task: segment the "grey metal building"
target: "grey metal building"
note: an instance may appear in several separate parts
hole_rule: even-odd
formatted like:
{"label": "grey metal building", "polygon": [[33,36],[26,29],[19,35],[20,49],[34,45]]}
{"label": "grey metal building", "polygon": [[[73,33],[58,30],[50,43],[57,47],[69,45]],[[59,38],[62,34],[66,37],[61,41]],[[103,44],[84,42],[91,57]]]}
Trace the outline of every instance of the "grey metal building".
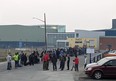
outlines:
{"label": "grey metal building", "polygon": [[[24,47],[33,47],[31,46],[35,47],[40,46],[44,46],[45,44],[45,29],[44,25],[34,25],[30,26],[26,25],[27,26],[21,25],[0,25],[0,48],[6,48],[11,47],[9,48]],[[46,26],[47,28],[47,33],[52,33],[65,32],[66,30],[65,25],[48,25]]]}

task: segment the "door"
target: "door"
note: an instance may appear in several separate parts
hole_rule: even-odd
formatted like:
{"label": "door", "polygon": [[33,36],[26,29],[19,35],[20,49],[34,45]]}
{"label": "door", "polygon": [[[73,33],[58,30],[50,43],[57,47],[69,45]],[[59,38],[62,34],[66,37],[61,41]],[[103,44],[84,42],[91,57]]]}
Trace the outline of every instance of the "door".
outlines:
{"label": "door", "polygon": [[116,75],[116,60],[111,60],[104,64],[103,68],[102,66],[102,69],[104,73],[104,75],[107,75],[112,76]]}

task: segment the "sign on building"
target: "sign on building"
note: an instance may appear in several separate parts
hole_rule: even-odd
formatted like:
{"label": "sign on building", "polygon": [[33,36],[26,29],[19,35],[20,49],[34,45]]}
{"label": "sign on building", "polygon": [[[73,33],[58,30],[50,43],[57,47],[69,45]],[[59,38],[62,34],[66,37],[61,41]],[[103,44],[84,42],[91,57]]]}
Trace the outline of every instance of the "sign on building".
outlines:
{"label": "sign on building", "polygon": [[87,48],[86,53],[95,53],[95,52],[94,48]]}

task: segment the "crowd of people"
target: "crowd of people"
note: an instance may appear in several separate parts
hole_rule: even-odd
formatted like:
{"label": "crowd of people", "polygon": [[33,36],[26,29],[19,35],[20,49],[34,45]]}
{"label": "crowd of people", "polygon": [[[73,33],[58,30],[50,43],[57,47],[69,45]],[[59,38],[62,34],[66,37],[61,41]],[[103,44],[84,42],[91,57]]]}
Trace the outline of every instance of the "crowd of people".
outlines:
{"label": "crowd of people", "polygon": [[20,52],[16,52],[12,57],[11,53],[8,53],[7,58],[6,56],[7,62],[7,70],[11,70],[12,68],[12,62],[11,64],[12,60],[14,60],[15,64],[15,68],[21,67],[24,66],[31,65],[29,66],[36,64],[40,62],[39,55],[38,51],[33,51],[30,55],[26,56],[28,55],[22,51],[19,53]]}
{"label": "crowd of people", "polygon": [[[52,62],[53,67],[53,71],[57,71],[58,68],[57,67],[58,64],[57,61],[61,62],[60,63],[59,67],[60,66],[59,68],[62,72],[64,69],[66,64],[67,68],[67,70],[70,70],[70,56],[72,56],[70,53],[69,55],[69,50],[61,49],[56,49],[58,50],[46,51],[48,52],[44,51],[43,54],[43,70],[49,70],[49,62]],[[79,57],[78,59],[77,54],[78,53],[74,54],[75,58],[73,59],[75,71],[78,71]]]}
{"label": "crowd of people", "polygon": [[[46,50],[42,51],[39,55],[39,52],[38,51],[34,51],[29,55],[28,55],[22,51],[19,53],[20,52],[16,52],[12,57],[10,53],[8,54],[6,58],[7,60],[7,70],[11,70],[12,68],[12,62],[11,64],[12,59],[14,60],[15,64],[15,68],[16,68],[29,65],[31,66],[31,65],[33,66],[35,64],[39,64],[41,61],[43,64],[43,70],[49,70],[49,63],[52,63],[53,67],[53,71],[57,71],[58,68],[62,71],[64,70],[66,64],[67,68],[67,70],[71,70],[72,71],[74,67],[76,72],[77,71],[79,70],[78,67],[79,61],[78,54],[79,56],[78,50],[77,52],[74,48],[73,51],[70,47],[69,49],[58,49],[56,50],[52,49],[54,50],[44,51]],[[71,69],[70,67],[70,56],[75,56],[75,58],[73,60],[73,65]],[[58,66],[57,68],[58,62],[58,61],[60,62],[59,67]]]}

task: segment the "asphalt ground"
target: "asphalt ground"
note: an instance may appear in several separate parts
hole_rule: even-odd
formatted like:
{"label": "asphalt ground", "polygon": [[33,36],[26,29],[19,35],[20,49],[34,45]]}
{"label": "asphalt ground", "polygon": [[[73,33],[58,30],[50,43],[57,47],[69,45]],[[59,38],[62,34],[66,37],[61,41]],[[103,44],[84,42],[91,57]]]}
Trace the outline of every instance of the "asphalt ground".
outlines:
{"label": "asphalt ground", "polygon": [[[84,56],[79,56],[80,61],[79,66],[79,70],[78,72],[67,70],[67,68],[65,64],[65,69],[62,71],[59,70],[61,69],[56,70],[58,71],[53,71],[52,68],[52,63],[49,64],[49,70],[47,71],[43,71],[42,69],[43,65],[42,61],[40,64],[36,64],[33,66],[26,66],[20,67],[16,69],[14,67],[14,62],[12,63],[13,65],[13,69],[11,70],[6,70],[6,62],[0,63],[0,81],[116,81],[116,79],[112,79],[108,78],[99,80],[96,80],[86,76],[84,72],[83,63],[84,65]],[[73,64],[72,61],[74,58],[75,57],[71,57],[70,68],[71,68]],[[57,67],[59,68],[59,62],[58,60]],[[88,60],[89,62],[89,57]]]}

